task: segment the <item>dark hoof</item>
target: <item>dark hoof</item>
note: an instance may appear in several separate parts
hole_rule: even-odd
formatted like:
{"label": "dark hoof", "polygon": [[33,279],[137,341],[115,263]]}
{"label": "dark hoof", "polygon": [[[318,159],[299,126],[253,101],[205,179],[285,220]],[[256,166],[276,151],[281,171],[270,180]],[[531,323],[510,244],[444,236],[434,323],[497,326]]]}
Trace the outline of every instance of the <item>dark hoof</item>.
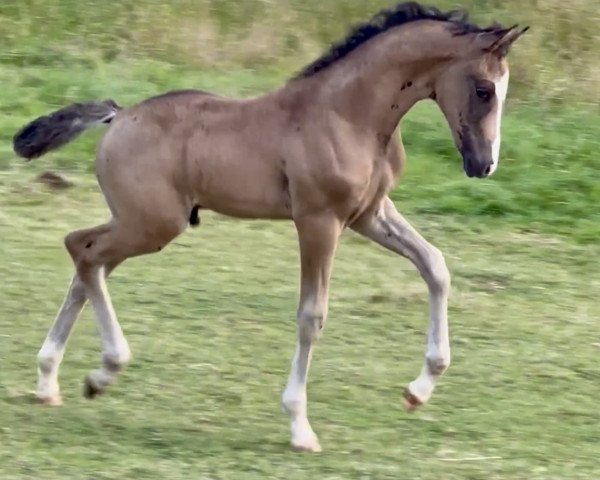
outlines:
{"label": "dark hoof", "polygon": [[404,400],[404,405],[405,409],[409,412],[413,412],[418,408],[423,405],[423,402],[417,398],[414,394],[413,395],[407,387],[403,392]]}
{"label": "dark hoof", "polygon": [[103,389],[98,388],[92,381],[88,375],[84,381],[84,385],[83,394],[85,398],[89,399],[93,399],[99,395],[103,393]]}

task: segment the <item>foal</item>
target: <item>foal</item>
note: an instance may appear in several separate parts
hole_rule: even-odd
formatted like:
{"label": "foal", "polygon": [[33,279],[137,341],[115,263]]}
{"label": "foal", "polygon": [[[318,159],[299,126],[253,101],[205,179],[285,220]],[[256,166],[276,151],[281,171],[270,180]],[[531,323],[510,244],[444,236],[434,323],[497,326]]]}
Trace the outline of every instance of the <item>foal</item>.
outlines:
{"label": "foal", "polygon": [[466,15],[438,10],[411,2],[380,13],[276,91],[241,101],[198,91],[174,91],[122,110],[112,101],[75,104],[32,122],[15,135],[14,146],[16,153],[30,160],[66,143],[87,128],[102,123],[111,125],[97,147],[96,175],[113,217],[105,224],[69,233],[64,241],[76,270],[65,300],[38,355],[39,373],[37,395],[43,404],[59,405],[58,369],[72,328],[87,299],[92,306],[102,339],[102,363],[85,378],[85,395],[90,398],[105,391],[131,356],[104,282],[112,270],[128,258],[159,251],[186,229],[188,223],[199,224],[198,211],[206,209],[237,218],[292,219],[297,229],[301,259],[301,286],[298,313],[298,341],[282,403],[291,420],[291,444],[296,450],[317,452],[321,448],[307,418],[306,382],[313,346],[324,326],[328,308],[328,288],[333,260],[340,235],[348,227],[414,263],[428,286],[430,311],[425,360],[421,373],[405,390],[405,404],[409,411],[429,400],[438,379],[450,363],[447,315],[450,276],[441,252],[420,236],[403,218],[387,195],[400,175],[405,153],[397,132],[400,119],[421,99],[434,99],[445,115],[468,177],[489,177],[498,167],[500,144],[500,122],[508,85],[507,54],[510,46],[526,29],[494,27],[480,28],[467,22]]}

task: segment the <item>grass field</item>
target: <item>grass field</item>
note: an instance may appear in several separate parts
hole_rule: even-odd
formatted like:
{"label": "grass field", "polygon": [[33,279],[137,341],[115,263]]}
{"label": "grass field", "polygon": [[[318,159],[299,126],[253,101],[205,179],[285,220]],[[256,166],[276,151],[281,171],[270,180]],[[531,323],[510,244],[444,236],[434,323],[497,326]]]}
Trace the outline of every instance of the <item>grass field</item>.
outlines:
{"label": "grass field", "polygon": [[92,403],[81,398],[81,379],[99,360],[99,344],[89,312],[79,322],[66,355],[61,379],[66,406],[51,410],[32,405],[36,353],[65,290],[71,268],[60,242],[65,231],[104,219],[106,211],[95,185],[88,176],[75,177],[77,189],[53,194],[30,183],[30,174],[3,174],[0,231],[3,245],[0,271],[4,285],[0,292],[2,359],[0,470],[3,478],[251,478],[570,479],[599,478],[597,455],[600,416],[596,404],[599,392],[598,355],[598,245],[578,246],[564,237],[518,232],[499,221],[478,221],[465,216],[411,215],[417,225],[445,251],[455,279],[450,314],[454,362],[429,406],[414,416],[401,409],[401,389],[420,369],[426,319],[426,289],[410,265],[350,234],[344,238],[334,273],[329,325],[317,351],[309,389],[313,422],[326,450],[321,456],[300,457],[288,451],[287,422],[277,406],[294,344],[297,269],[294,231],[287,223],[237,222],[208,214],[199,230],[187,233],[162,254],[130,261],[111,277],[111,291],[135,358],[111,393]]}
{"label": "grass field", "polygon": [[[404,180],[392,194],[397,206],[444,253],[453,276],[450,316],[453,363],[427,407],[412,415],[401,409],[401,390],[418,372],[422,361],[427,309],[426,287],[410,264],[348,232],[335,261],[328,326],[315,354],[309,385],[310,413],[325,453],[306,457],[289,452],[287,420],[278,407],[294,346],[298,272],[295,234],[291,223],[243,222],[206,214],[199,229],[187,232],[162,253],[129,261],[112,275],[108,286],[133,353],[133,361],[107,395],[91,403],[81,398],[83,376],[100,362],[100,346],[90,312],[86,310],[69,344],[60,377],[65,406],[51,410],[34,405],[35,357],[66,290],[72,268],[61,241],[67,232],[104,221],[108,213],[93,176],[93,148],[101,132],[95,132],[47,158],[25,165],[13,157],[10,140],[17,128],[32,117],[75,100],[111,97],[126,105],[171,88],[198,87],[246,97],[275,87],[329,40],[340,36],[342,21],[330,31],[322,18],[364,19],[364,2],[286,1],[294,15],[281,15],[283,2],[251,1],[235,12],[230,1],[184,2],[192,19],[201,18],[204,48],[173,53],[167,26],[178,14],[156,0],[120,3],[125,16],[113,15],[98,2],[62,0],[3,2],[0,16],[0,188],[0,478],[5,479],[379,479],[568,480],[600,478],[600,410],[600,326],[600,275],[600,102],[598,96],[598,59],[591,54],[600,38],[592,23],[597,13],[591,0],[537,2],[523,13],[530,21],[543,14],[548,27],[515,49],[516,75],[504,123],[503,160],[498,174],[486,182],[466,179],[441,116],[430,103],[417,106],[401,125],[409,161]],[[51,190],[33,180],[46,169],[58,170],[75,183],[73,189]],[[514,18],[516,2],[481,1],[484,17]],[[281,44],[270,41],[277,30],[265,29],[277,14],[290,38]],[[160,51],[152,41],[149,24],[169,48]],[[236,56],[235,44],[264,46]],[[249,31],[234,26],[255,11]],[[122,32],[128,18],[136,28],[129,37]],[[547,41],[549,31],[561,33],[556,44]],[[189,35],[189,25],[183,22],[176,34]],[[286,56],[286,62],[271,62],[270,56]]]}

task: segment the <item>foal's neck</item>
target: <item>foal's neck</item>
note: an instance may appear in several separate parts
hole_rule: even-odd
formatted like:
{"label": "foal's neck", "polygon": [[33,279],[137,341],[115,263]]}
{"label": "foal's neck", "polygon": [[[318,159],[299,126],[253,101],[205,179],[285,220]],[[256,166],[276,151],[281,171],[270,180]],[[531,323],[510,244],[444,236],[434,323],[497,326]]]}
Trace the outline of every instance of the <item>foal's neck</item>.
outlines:
{"label": "foal's neck", "polygon": [[432,96],[436,77],[454,55],[456,44],[452,45],[452,35],[442,22],[420,21],[409,25],[401,26],[372,39],[346,57],[339,60],[323,71],[316,74],[306,87],[318,90],[321,104],[328,105],[347,121],[357,126],[361,131],[389,136],[394,132],[403,116],[419,101]]}

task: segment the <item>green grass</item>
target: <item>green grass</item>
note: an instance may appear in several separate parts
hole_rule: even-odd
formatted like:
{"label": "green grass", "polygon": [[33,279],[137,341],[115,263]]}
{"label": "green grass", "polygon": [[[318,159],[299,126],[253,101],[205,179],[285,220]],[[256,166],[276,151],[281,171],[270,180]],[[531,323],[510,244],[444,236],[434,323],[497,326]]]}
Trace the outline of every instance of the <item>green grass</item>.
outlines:
{"label": "green grass", "polygon": [[[2,365],[0,471],[2,478],[243,478],[576,479],[597,478],[598,413],[597,330],[598,187],[595,177],[600,128],[592,109],[561,109],[512,104],[505,120],[503,165],[490,181],[466,180],[440,114],[430,104],[417,107],[402,124],[409,160],[405,177],[392,197],[420,230],[446,253],[454,284],[450,308],[453,364],[429,406],[414,416],[401,410],[401,390],[420,369],[426,323],[426,288],[409,263],[349,234],[340,248],[333,280],[330,321],[316,355],[310,383],[311,415],[326,452],[318,457],[302,457],[289,453],[287,421],[277,407],[294,344],[297,283],[297,252],[293,228],[288,223],[240,222],[208,214],[199,230],[187,233],[161,254],[130,261],[110,278],[111,293],[134,353],[133,362],[110,393],[94,403],[81,399],[81,379],[99,360],[99,345],[89,311],[80,322],[68,349],[61,377],[66,406],[52,411],[32,404],[36,353],[61,301],[72,269],[61,242],[66,232],[102,222],[108,214],[91,172],[96,132],[46,159],[23,165],[11,156],[7,140],[21,121],[81,95],[89,87],[91,97],[112,96],[127,103],[167,88],[194,85],[238,95],[254,94],[277,85],[283,76],[245,71],[192,73],[147,62],[113,77],[118,67],[110,67],[91,83],[83,70],[68,74],[48,69],[51,81],[34,86],[22,100],[17,95],[30,72],[23,68],[5,88],[20,105],[3,121],[4,170],[0,171],[0,237],[2,241],[0,308]],[[48,168],[58,169],[75,181],[75,189],[51,193],[33,181],[36,173]]]}
{"label": "green grass", "polygon": [[[111,97],[125,106],[172,88],[199,87],[242,97],[273,89],[345,31],[347,23],[361,19],[387,2],[292,0],[234,2],[210,0],[167,2],[152,0],[112,3],[66,0],[7,1],[0,5],[0,420],[0,479],[164,478],[225,479],[441,479],[566,480],[599,478],[600,413],[598,269],[600,254],[600,143],[597,9],[593,0],[536,2],[524,10],[515,0],[458,2],[477,7],[476,18],[533,21],[534,31],[513,51],[513,81],[504,123],[502,164],[496,176],[483,182],[466,179],[441,114],[430,104],[419,105],[401,124],[409,161],[403,180],[391,194],[400,210],[446,255],[453,277],[450,317],[453,363],[428,406],[412,416],[401,410],[401,390],[419,371],[423,355],[427,311],[425,286],[411,264],[349,233],[344,238],[335,263],[328,328],[316,352],[309,388],[311,418],[326,452],[317,456],[298,456],[288,450],[288,421],[278,409],[294,346],[298,272],[296,238],[291,223],[235,221],[207,213],[199,230],[186,232],[162,253],[129,261],[112,275],[108,286],[135,357],[109,394],[91,403],[81,398],[83,376],[100,362],[100,346],[89,310],[77,325],[60,374],[65,406],[51,410],[34,405],[35,357],[63,297],[73,268],[61,243],[66,232],[105,221],[108,213],[93,176],[93,150],[101,132],[93,132],[54,154],[27,165],[14,158],[10,142],[14,131],[31,118],[73,101]],[[58,170],[76,183],[66,191],[50,191],[33,180],[45,169]]]}
{"label": "green grass", "polygon": [[241,222],[207,214],[200,229],[187,232],[161,254],[130,260],[111,277],[110,291],[135,357],[111,392],[92,403],[81,398],[81,379],[99,363],[99,343],[89,311],[78,323],[63,364],[61,382],[66,405],[54,410],[32,405],[35,376],[35,356],[65,291],[72,269],[61,243],[66,231],[103,221],[107,210],[92,178],[76,174],[74,189],[53,194],[31,181],[33,171],[1,175],[0,237],[2,241],[0,308],[2,379],[0,394],[0,470],[2,478],[203,478],[226,479],[302,478],[517,479],[594,479],[600,475],[597,459],[599,389],[597,319],[597,245],[582,246],[552,235],[518,233],[501,221],[455,216],[409,215],[413,222],[446,253],[454,284],[450,307],[453,364],[429,405],[413,416],[401,409],[401,390],[420,370],[426,324],[426,288],[410,264],[349,233],[339,249],[333,280],[329,324],[316,352],[309,390],[311,416],[326,452],[318,456],[299,456],[289,452],[287,424],[278,404],[294,345],[298,266],[295,236],[291,224],[274,222]]}
{"label": "green grass", "polygon": [[[381,9],[395,5],[398,0],[331,0],[172,0],[125,0],[118,2],[99,2],[95,0],[4,0],[0,6],[0,64],[23,66],[60,66],[65,69],[115,62],[127,63],[140,58],[152,58],[173,64],[206,68],[275,68],[285,71],[296,70],[319,54],[327,45],[343,37],[351,25],[366,20]],[[521,0],[424,0],[445,10],[460,8],[467,9],[477,23],[488,24],[496,20],[507,25],[518,23],[531,25],[532,29],[520,42],[513,55],[513,86],[519,96],[561,102],[600,100],[600,78],[597,53],[600,49],[600,32],[597,27],[600,17],[597,0],[546,0],[527,3],[526,8]]]}

